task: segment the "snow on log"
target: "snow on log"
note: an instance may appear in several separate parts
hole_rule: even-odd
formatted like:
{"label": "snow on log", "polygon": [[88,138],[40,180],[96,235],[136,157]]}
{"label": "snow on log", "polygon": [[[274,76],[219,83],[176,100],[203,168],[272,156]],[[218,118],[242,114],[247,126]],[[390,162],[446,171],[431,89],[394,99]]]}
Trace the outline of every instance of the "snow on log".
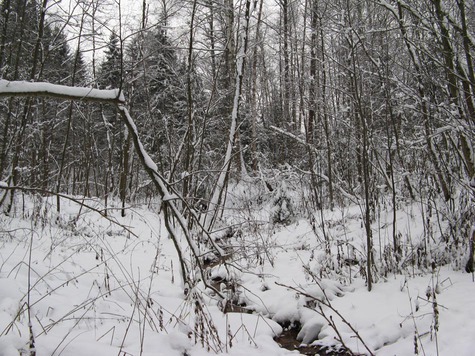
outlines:
{"label": "snow on log", "polygon": [[[191,249],[200,271],[202,280],[207,288],[214,290],[217,295],[222,296],[218,290],[207,283],[200,260],[200,250],[195,242],[191,233],[188,228],[188,221],[175,204],[174,199],[183,200],[178,195],[169,191],[169,184],[159,173],[157,166],[145,150],[139,137],[137,128],[125,105],[125,98],[121,92],[117,89],[109,90],[103,90],[81,87],[72,87],[42,82],[10,81],[4,80],[0,80],[0,97],[31,96],[39,96],[52,97],[69,100],[78,100],[104,102],[115,104],[121,113],[123,121],[132,137],[137,154],[146,171],[149,175],[160,194],[164,203],[169,207],[174,218],[177,219],[185,237],[188,245]],[[187,282],[188,274],[183,257],[184,255],[179,242],[179,237],[172,224],[166,223],[167,230],[168,230],[177,250],[182,266],[183,279]],[[225,255],[224,251],[210,239],[211,242],[217,253],[221,256]],[[2,190],[8,188],[8,184],[0,180],[0,187]]]}
{"label": "snow on log", "polygon": [[73,87],[43,82],[12,81],[0,80],[0,97],[17,96],[45,96],[68,100],[76,100],[119,103],[124,103],[125,99],[122,93],[117,89],[105,90],[83,87]]}

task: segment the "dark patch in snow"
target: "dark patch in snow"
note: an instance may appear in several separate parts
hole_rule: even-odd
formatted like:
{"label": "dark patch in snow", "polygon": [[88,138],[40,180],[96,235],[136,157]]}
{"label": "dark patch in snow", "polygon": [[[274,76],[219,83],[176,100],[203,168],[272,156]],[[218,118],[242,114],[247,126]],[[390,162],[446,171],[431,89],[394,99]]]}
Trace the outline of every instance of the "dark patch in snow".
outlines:
{"label": "dark patch in snow", "polygon": [[324,355],[328,356],[337,355],[343,356],[350,355],[354,355],[354,354],[342,348],[337,346],[333,348],[326,347],[315,345],[303,344],[298,340],[298,336],[301,329],[301,326],[299,322],[295,322],[291,324],[287,322],[287,328],[284,328],[284,331],[277,337],[273,339],[278,343],[280,347],[292,351],[297,351],[303,355]]}

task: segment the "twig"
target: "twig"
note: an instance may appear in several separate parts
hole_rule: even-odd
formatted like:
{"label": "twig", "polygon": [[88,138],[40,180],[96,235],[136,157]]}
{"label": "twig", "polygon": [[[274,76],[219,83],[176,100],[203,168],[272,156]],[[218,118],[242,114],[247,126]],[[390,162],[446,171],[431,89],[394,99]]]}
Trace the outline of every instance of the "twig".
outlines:
{"label": "twig", "polygon": [[0,189],[9,190],[22,190],[20,191],[39,193],[46,195],[52,195],[69,200],[81,206],[86,208],[99,214],[107,220],[114,224],[119,226],[124,229],[128,232],[135,237],[139,237],[135,233],[131,231],[128,227],[120,223],[106,215],[103,210],[100,210],[84,203],[84,202],[67,195],[43,189],[26,187],[18,186],[1,186],[0,184]]}

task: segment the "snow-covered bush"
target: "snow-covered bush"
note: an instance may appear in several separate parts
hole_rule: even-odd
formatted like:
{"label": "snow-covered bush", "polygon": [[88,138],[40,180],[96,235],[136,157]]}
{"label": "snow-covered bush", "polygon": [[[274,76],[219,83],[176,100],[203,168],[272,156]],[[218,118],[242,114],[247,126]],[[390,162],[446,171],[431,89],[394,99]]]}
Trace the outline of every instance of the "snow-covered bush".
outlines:
{"label": "snow-covered bush", "polygon": [[277,190],[272,202],[270,218],[272,223],[277,224],[290,225],[293,221],[294,217],[294,204],[289,196],[287,186],[284,180],[280,186]]}

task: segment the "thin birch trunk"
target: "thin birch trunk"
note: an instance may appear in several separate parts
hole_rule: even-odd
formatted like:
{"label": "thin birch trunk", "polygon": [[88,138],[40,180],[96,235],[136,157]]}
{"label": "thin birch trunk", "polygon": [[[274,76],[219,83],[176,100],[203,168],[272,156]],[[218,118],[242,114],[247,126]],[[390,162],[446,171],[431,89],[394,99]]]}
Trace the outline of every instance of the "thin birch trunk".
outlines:
{"label": "thin birch trunk", "polygon": [[236,62],[235,88],[233,106],[231,117],[231,121],[227,146],[223,166],[218,177],[210,202],[208,209],[209,213],[205,215],[203,224],[205,228],[205,230],[210,231],[219,213],[220,207],[223,197],[232,159],[233,148],[235,143],[241,96],[245,63],[245,58],[247,53],[248,37],[250,15],[252,11],[251,6],[251,0],[247,0],[246,3],[245,17],[239,51],[237,55]]}

